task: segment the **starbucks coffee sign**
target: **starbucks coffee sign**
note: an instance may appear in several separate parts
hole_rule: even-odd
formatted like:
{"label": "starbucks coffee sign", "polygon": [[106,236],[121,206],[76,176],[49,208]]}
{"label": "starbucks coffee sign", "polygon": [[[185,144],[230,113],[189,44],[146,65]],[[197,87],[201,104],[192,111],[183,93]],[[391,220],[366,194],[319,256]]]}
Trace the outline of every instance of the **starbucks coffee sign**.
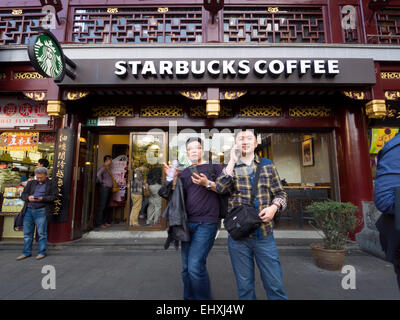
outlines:
{"label": "starbucks coffee sign", "polygon": [[38,73],[47,78],[53,78],[57,83],[63,80],[66,73],[69,77],[74,78],[74,74],[70,71],[66,69],[66,63],[75,69],[75,64],[64,55],[61,46],[56,38],[48,29],[38,28],[39,34],[30,38],[28,48],[28,55],[32,65]]}
{"label": "starbucks coffee sign", "polygon": [[241,60],[229,59],[231,60],[212,60],[208,61],[202,60],[174,60],[161,60],[157,61],[149,60],[142,61],[138,60],[126,61],[116,61],[114,75],[124,77],[130,74],[135,77],[164,76],[186,76],[190,74],[197,77],[202,76],[206,73],[213,77],[220,76],[245,76],[253,71],[257,77],[261,78],[267,75],[273,77],[277,77],[281,75],[290,76],[296,73],[300,76],[310,73],[315,77],[324,76],[332,77],[340,74],[339,60],[335,59],[326,60],[324,59],[312,60],[304,59],[296,60],[260,59],[251,61],[243,59]]}
{"label": "starbucks coffee sign", "polygon": [[[301,86],[307,85],[324,86],[342,86],[346,87],[355,85],[362,86],[374,84],[376,80],[373,59],[340,58],[336,59],[325,58],[305,59],[273,59],[266,57],[239,59],[233,57],[224,59],[208,58],[200,59],[196,58],[176,59],[167,57],[163,59],[77,59],[79,70],[75,80],[65,78],[59,85],[83,87],[94,86],[130,87],[135,86],[168,86],[172,85],[181,87],[192,86],[226,85],[233,86],[274,86],[278,85]],[[132,48],[133,56],[136,48]]]}

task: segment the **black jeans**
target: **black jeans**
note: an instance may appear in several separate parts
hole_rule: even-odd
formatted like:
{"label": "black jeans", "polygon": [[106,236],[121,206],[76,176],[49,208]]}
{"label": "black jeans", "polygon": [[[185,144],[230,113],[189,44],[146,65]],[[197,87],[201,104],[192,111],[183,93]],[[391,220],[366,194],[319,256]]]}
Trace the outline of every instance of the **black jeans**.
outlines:
{"label": "black jeans", "polygon": [[105,223],[111,223],[111,215],[109,211],[108,205],[112,194],[112,188],[106,187],[100,184],[99,187],[99,191],[98,200],[99,198],[98,209],[96,219],[94,225],[96,227],[103,225]]}

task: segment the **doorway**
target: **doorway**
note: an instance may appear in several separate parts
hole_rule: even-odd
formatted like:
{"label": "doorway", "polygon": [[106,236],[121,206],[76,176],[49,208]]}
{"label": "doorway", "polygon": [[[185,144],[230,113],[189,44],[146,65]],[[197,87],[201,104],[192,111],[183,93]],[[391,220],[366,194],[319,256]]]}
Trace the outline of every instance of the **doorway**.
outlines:
{"label": "doorway", "polygon": [[85,133],[81,136],[79,158],[81,192],[77,199],[76,207],[82,209],[82,231],[88,231],[93,228],[93,223],[97,213],[98,195],[97,172],[103,164],[105,155],[110,155],[113,160],[111,170],[114,178],[118,185],[120,190],[112,195],[108,209],[113,225],[109,230],[165,230],[166,222],[161,216],[166,204],[157,193],[165,179],[162,170],[162,163],[167,161],[167,132],[127,132],[115,133],[97,132],[93,130]]}

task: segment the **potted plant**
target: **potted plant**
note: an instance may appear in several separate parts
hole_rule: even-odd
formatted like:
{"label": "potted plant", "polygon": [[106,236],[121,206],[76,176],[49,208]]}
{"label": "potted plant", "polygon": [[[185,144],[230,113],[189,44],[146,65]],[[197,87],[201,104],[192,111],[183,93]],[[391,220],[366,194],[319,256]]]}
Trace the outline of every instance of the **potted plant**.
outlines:
{"label": "potted plant", "polygon": [[311,244],[313,258],[318,267],[329,270],[341,270],[344,263],[345,249],[345,245],[348,238],[348,232],[354,230],[358,222],[355,213],[358,212],[358,207],[349,202],[345,203],[329,200],[327,201],[319,202],[315,202],[306,207],[306,212],[311,215],[314,221],[310,223],[315,225],[315,227],[323,232],[324,236],[323,243],[315,243]]}

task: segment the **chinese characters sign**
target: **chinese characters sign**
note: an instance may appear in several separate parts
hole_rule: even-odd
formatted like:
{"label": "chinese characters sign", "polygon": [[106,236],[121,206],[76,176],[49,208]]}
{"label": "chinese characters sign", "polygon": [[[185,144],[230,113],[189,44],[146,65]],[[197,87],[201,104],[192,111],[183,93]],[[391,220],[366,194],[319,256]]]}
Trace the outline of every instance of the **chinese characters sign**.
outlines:
{"label": "chinese characters sign", "polygon": [[5,132],[0,135],[0,150],[9,151],[37,151],[39,139],[39,132]]}
{"label": "chinese characters sign", "polygon": [[34,104],[28,103],[16,104],[18,103],[10,102],[12,103],[0,104],[0,128],[11,128],[23,126],[33,127],[36,125],[47,125],[50,119],[47,113],[47,107],[45,103]]}
{"label": "chinese characters sign", "polygon": [[54,165],[55,172],[55,176],[59,198],[55,202],[55,209],[54,214],[56,215],[55,222],[64,222],[68,221],[71,181],[73,164],[74,144],[74,133],[72,129],[60,129],[57,139],[57,149],[55,155],[55,167]]}

